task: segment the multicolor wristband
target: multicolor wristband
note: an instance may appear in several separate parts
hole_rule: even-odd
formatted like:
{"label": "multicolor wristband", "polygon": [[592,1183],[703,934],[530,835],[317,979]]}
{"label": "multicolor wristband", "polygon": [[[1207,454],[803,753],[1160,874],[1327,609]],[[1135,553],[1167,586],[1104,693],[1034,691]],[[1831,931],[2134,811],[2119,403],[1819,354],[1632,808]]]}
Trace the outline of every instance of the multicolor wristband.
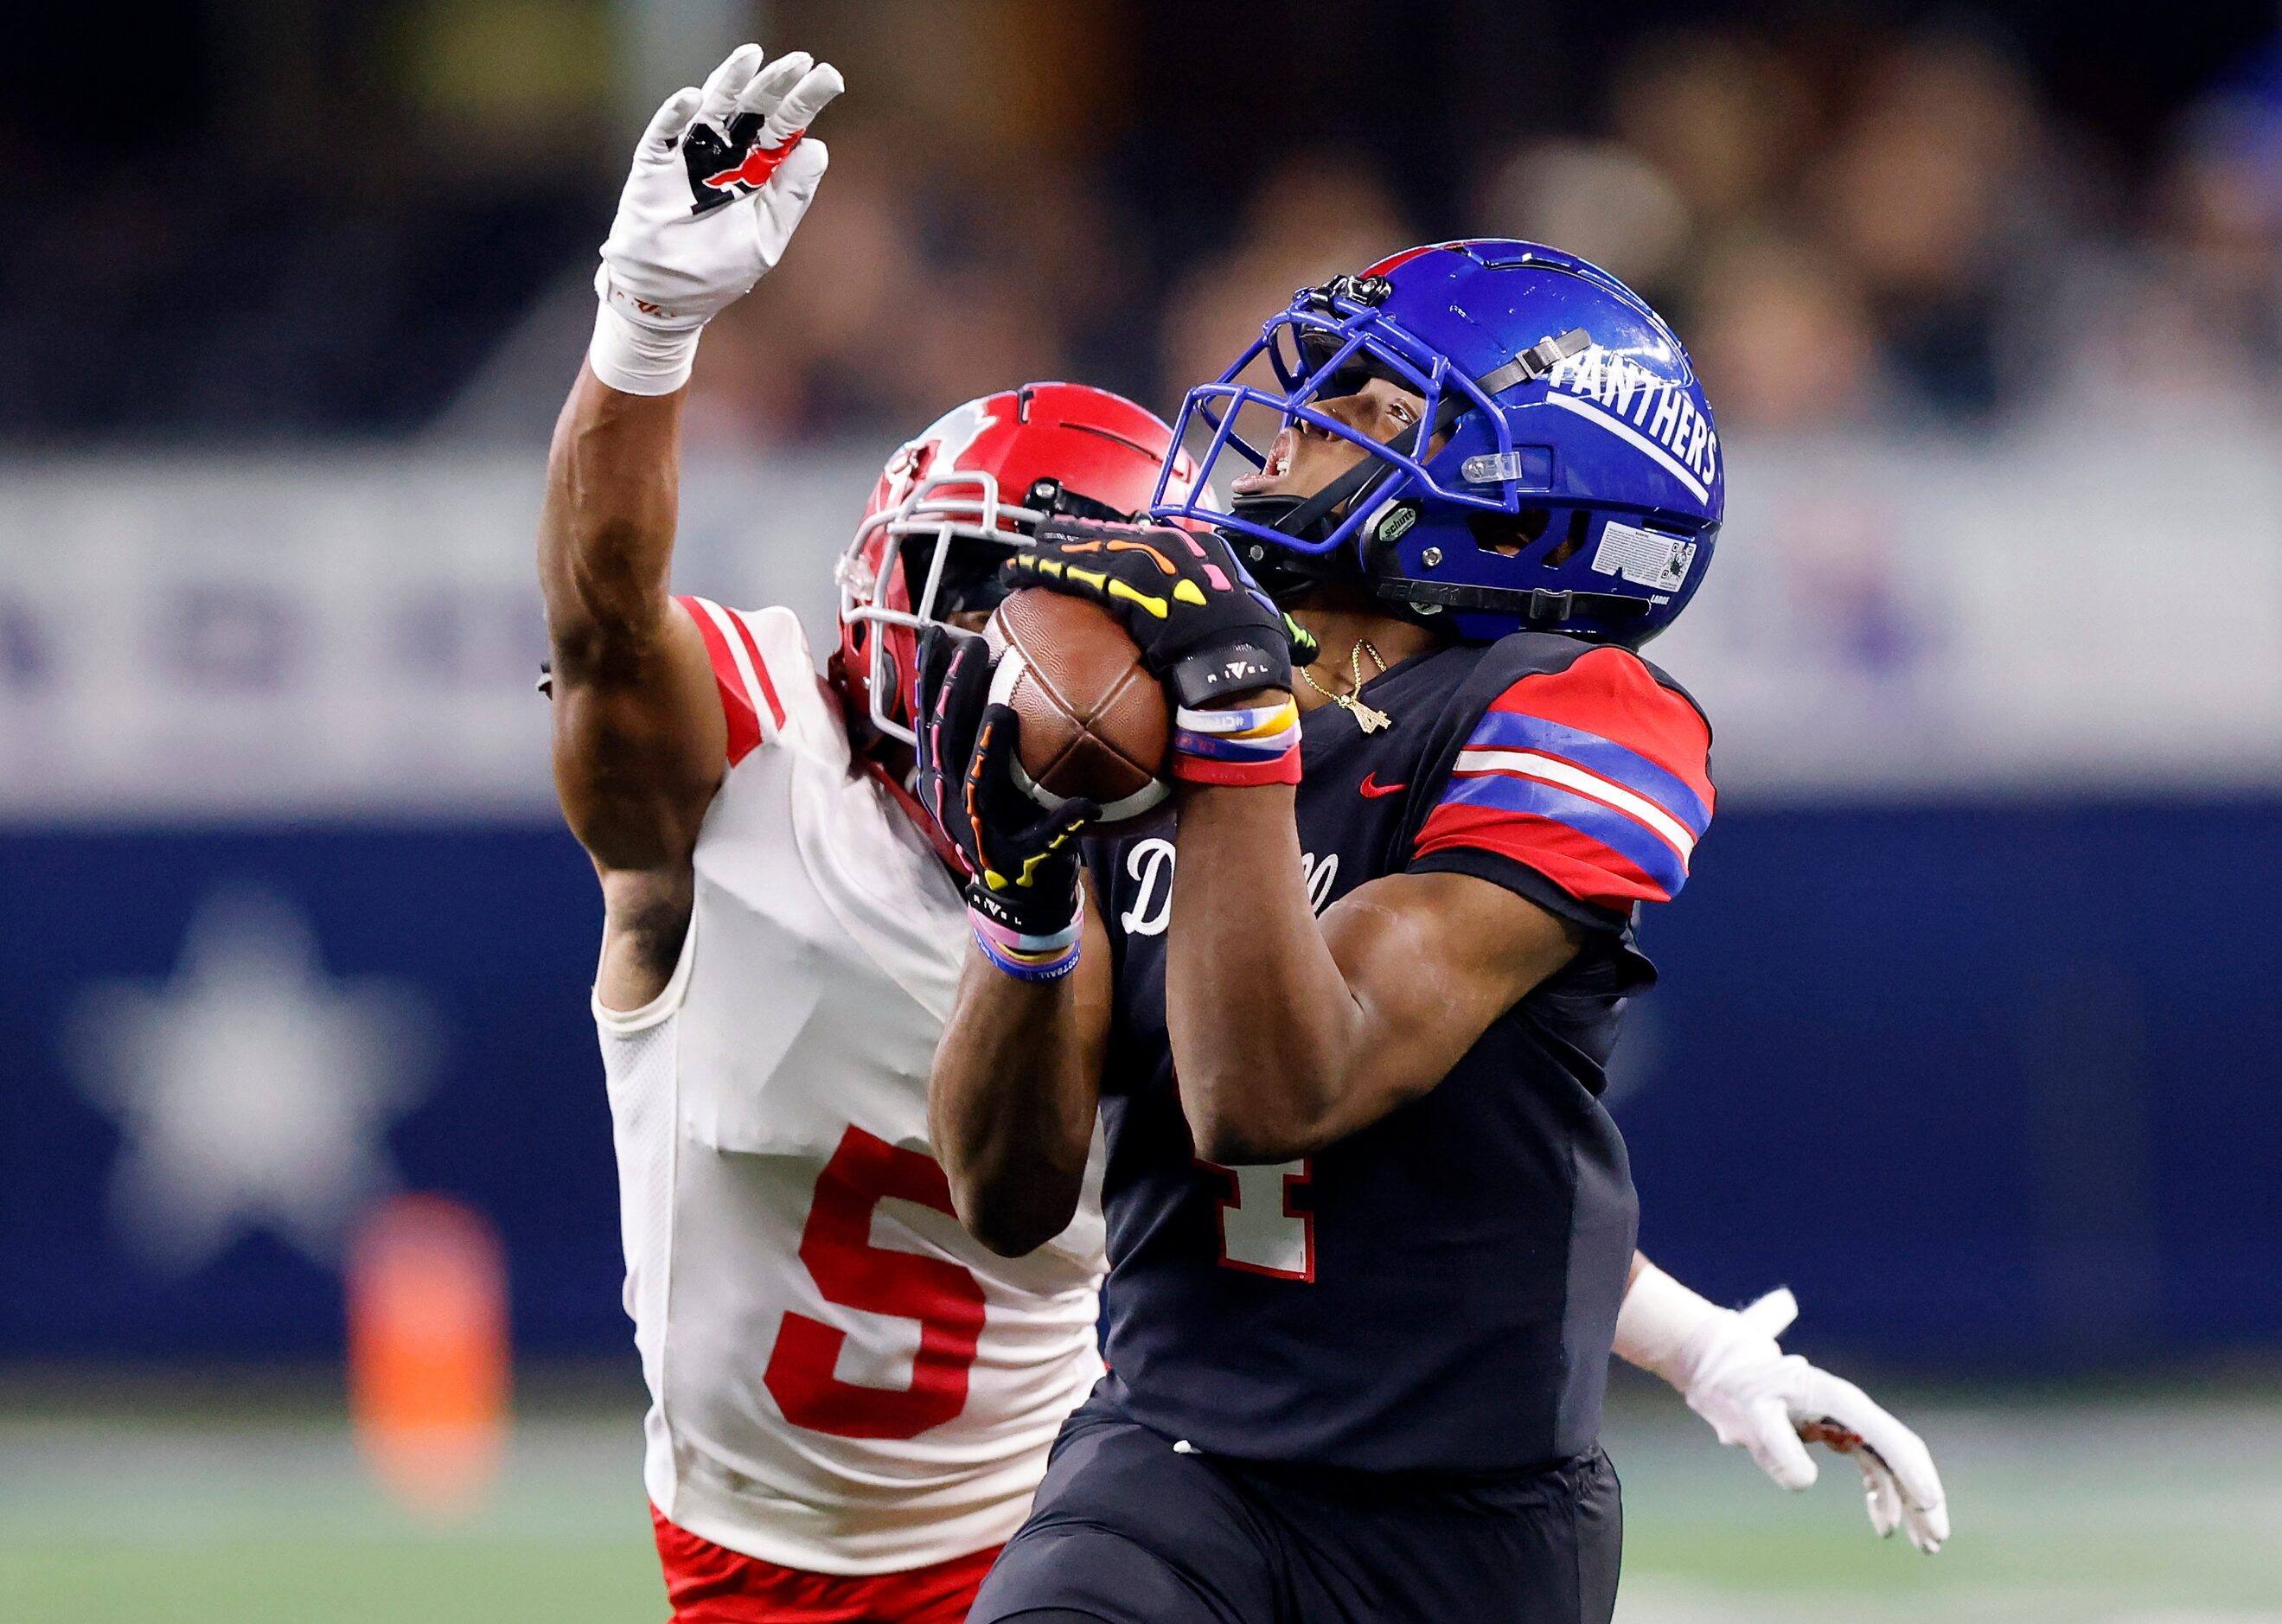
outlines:
{"label": "multicolor wristband", "polygon": [[1076,909],[1069,924],[1063,929],[1046,935],[1025,934],[970,906],[970,921],[977,945],[997,968],[1019,980],[1038,982],[1056,980],[1074,970],[1080,956],[1084,911],[1082,888],[1076,892]]}
{"label": "multicolor wristband", "polygon": [[1207,710],[1182,706],[1176,709],[1172,774],[1185,781],[1229,786],[1300,782],[1301,724],[1296,702],[1290,697],[1262,706]]}

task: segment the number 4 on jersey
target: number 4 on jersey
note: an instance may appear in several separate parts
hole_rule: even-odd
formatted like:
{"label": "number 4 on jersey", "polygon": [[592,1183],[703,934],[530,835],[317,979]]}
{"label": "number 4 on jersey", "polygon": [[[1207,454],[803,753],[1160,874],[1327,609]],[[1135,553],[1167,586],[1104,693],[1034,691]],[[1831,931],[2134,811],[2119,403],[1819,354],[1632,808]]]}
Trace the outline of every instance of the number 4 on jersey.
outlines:
{"label": "number 4 on jersey", "polygon": [[1218,1201],[1222,1266],[1283,1279],[1313,1282],[1316,1270],[1312,1214],[1293,1209],[1293,1192],[1311,1180],[1310,1162],[1304,1159],[1268,1165],[1231,1166],[1199,1161],[1226,1180],[1229,1193]]}

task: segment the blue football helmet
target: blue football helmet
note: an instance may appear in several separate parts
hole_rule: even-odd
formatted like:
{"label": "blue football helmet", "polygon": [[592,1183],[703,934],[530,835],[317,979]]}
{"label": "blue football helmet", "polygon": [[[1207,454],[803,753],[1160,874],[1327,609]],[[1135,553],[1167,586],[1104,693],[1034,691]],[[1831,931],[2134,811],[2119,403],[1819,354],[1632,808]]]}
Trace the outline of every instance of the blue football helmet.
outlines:
{"label": "blue football helmet", "polygon": [[[1151,509],[1159,519],[1207,523],[1225,531],[1263,587],[1280,596],[1324,579],[1354,579],[1404,613],[1477,641],[1533,628],[1636,648],[1666,626],[1688,602],[1707,569],[1724,511],[1724,475],[1713,420],[1687,354],[1663,319],[1615,276],[1576,257],[1529,242],[1488,238],[1415,247],[1295,297],[1220,380],[1189,392],[1174,439],[1199,449],[1202,477],[1187,493],[1168,479]],[[1369,455],[1312,495],[1237,496],[1220,507],[1223,455],[1263,470],[1269,453],[1236,431],[1238,410],[1250,405],[1352,441]],[[1383,445],[1318,408],[1318,401],[1354,392],[1376,375],[1423,398],[1420,424]]]}

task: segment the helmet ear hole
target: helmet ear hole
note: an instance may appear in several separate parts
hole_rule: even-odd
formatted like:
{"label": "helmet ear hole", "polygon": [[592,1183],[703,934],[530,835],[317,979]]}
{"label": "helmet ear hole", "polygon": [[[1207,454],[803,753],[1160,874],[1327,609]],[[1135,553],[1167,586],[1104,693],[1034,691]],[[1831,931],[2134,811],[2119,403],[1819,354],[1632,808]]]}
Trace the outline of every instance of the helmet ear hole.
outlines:
{"label": "helmet ear hole", "polygon": [[1529,507],[1511,515],[1492,511],[1474,511],[1467,516],[1468,527],[1480,550],[1514,558],[1541,539],[1550,521],[1550,509]]}
{"label": "helmet ear hole", "polygon": [[1591,513],[1589,509],[1580,508],[1572,511],[1566,534],[1541,561],[1546,567],[1556,567],[1568,562],[1582,548],[1589,528]]}

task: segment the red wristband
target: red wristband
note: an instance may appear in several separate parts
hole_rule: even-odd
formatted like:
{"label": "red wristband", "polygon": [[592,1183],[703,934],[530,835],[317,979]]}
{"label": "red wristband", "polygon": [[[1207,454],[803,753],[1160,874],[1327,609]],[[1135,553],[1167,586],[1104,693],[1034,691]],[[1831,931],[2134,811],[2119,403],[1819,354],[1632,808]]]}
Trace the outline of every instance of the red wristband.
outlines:
{"label": "red wristband", "polygon": [[1277,758],[1264,761],[1241,762],[1176,753],[1171,765],[1171,775],[1179,781],[1220,786],[1246,787],[1281,783],[1298,784],[1301,780],[1300,751],[1296,745]]}

